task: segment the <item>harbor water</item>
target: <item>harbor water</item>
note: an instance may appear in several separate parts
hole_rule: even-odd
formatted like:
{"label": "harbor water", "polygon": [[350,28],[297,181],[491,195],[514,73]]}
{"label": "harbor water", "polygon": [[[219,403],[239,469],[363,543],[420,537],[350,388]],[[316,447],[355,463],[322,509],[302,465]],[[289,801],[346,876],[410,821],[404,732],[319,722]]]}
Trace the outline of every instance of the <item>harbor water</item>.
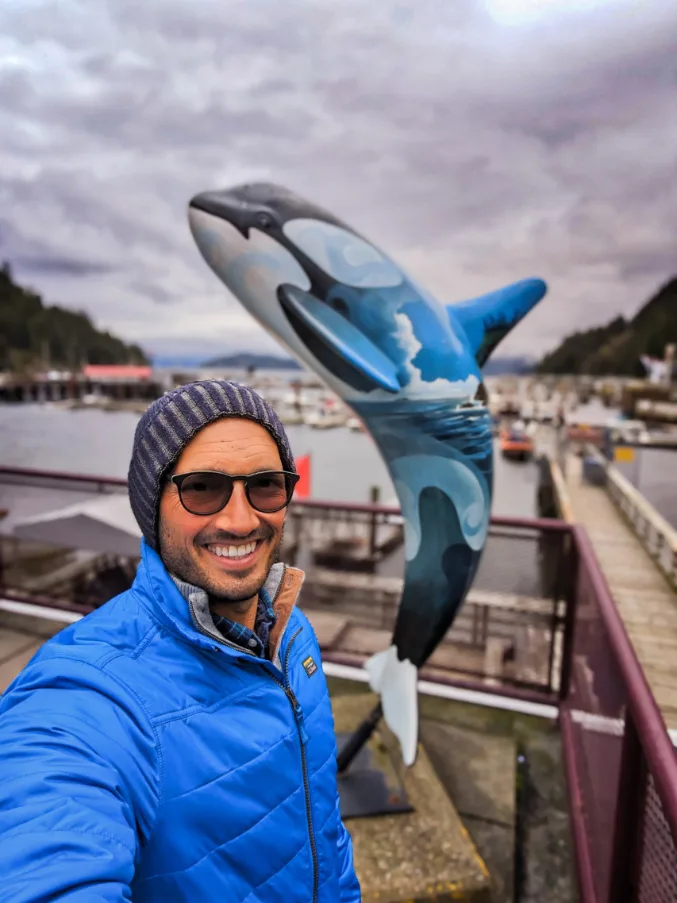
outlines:
{"label": "harbor water", "polygon": [[[71,410],[59,404],[0,405],[0,466],[32,468],[101,476],[126,477],[138,414],[124,411],[107,411],[96,407]],[[397,504],[396,496],[386,468],[370,436],[344,428],[316,429],[304,424],[286,426],[295,455],[311,455],[311,491],[314,498],[330,501],[369,502],[371,487],[378,487],[382,504]],[[677,527],[677,450],[637,447],[632,462],[617,462],[619,470],[672,526]],[[504,516],[531,517],[537,514],[538,467],[535,462],[508,461],[502,458],[495,439],[493,514]],[[549,450],[550,442],[542,450]]]}
{"label": "harbor water", "polygon": [[[70,410],[57,405],[24,404],[0,406],[0,466],[31,468],[101,476],[126,477],[135,428],[140,415],[127,412],[109,412],[99,409]],[[295,456],[311,455],[311,492],[313,498],[331,501],[369,502],[371,487],[378,486],[382,504],[397,504],[396,496],[386,468],[370,436],[341,427],[318,430],[304,424],[286,427]],[[535,462],[504,461],[496,447],[493,513],[497,515],[528,517],[536,514],[538,470]]]}

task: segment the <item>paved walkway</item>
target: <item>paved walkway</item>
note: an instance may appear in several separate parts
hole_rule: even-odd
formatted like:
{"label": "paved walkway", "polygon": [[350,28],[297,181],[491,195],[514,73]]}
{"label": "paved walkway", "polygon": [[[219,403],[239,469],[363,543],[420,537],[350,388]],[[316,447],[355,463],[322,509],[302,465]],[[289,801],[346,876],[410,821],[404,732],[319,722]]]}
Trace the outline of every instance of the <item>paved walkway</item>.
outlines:
{"label": "paved walkway", "polygon": [[565,481],[574,520],[584,526],[590,538],[644,672],[669,729],[677,729],[677,596],[623,518],[604,488],[586,484],[581,479],[582,461],[571,454],[567,459]]}
{"label": "paved walkway", "polygon": [[28,616],[21,605],[4,600],[0,606],[0,694],[4,691],[14,678],[25,666],[46,640],[72,622],[75,616],[54,610],[45,613],[44,617]]}
{"label": "paved walkway", "polygon": [[42,638],[0,626],[0,692],[1,694],[33,656],[43,642]]}

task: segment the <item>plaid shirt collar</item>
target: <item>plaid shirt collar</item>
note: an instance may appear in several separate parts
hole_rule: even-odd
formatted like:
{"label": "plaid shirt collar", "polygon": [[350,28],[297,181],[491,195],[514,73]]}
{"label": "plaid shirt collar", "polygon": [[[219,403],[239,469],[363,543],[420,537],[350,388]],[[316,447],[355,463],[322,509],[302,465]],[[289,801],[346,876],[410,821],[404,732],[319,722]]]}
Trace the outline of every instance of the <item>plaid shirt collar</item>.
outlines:
{"label": "plaid shirt collar", "polygon": [[254,631],[243,625],[219,615],[212,613],[214,624],[218,631],[229,641],[256,654],[259,658],[269,658],[269,641],[270,631],[276,622],[277,618],[267,592],[262,588],[259,593]]}
{"label": "plaid shirt collar", "polygon": [[[277,620],[270,597],[263,587],[259,592],[254,630],[210,611],[214,627],[227,641],[254,654],[260,658],[269,658],[269,640],[270,632]],[[170,574],[171,578],[185,599],[189,601],[190,595],[194,593],[205,593],[203,590]]]}

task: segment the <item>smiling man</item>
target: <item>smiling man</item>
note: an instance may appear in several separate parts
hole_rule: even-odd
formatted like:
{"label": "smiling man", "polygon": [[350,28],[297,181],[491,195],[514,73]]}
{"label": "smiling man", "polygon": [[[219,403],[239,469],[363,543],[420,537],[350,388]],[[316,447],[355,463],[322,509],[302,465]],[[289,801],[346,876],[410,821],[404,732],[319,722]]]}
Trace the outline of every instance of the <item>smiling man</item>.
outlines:
{"label": "smiling man", "polygon": [[213,379],[179,387],[152,404],[138,423],[129,472],[129,500],[143,534],[141,562],[132,588],[47,642],[0,699],[0,816],[2,899],[12,903],[43,901],[165,903],[206,900],[289,903],[350,903],[361,900],[349,837],[341,821],[336,781],[336,751],[331,708],[313,628],[295,605],[304,575],[277,562],[287,507],[298,479],[285,431],[273,410],[251,388]]}

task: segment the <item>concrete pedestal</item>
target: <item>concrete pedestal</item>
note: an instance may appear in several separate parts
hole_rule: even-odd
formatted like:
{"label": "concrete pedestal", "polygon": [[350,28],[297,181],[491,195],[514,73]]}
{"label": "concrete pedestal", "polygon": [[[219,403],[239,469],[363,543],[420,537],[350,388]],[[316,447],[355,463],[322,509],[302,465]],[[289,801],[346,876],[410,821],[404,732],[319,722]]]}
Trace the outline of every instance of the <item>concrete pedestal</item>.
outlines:
{"label": "concrete pedestal", "polygon": [[[363,903],[399,903],[430,900],[488,901],[489,873],[429,760],[424,748],[420,745],[416,763],[409,770],[402,764],[398,741],[382,723],[368,744],[375,759],[380,759],[387,770],[393,770],[404,787],[413,812],[366,818],[349,818],[344,821],[353,839],[356,870],[362,887]],[[352,731],[371,710],[377,700],[372,694],[357,694],[332,698],[337,733]]]}

